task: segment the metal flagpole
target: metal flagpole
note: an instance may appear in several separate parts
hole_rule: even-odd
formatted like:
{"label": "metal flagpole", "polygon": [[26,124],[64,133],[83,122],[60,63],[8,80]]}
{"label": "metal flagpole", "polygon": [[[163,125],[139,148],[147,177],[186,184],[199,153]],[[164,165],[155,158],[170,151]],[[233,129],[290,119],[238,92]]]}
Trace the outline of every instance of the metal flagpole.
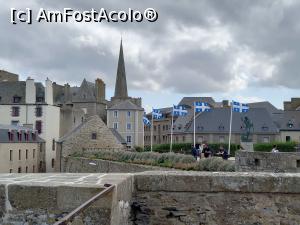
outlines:
{"label": "metal flagpole", "polygon": [[229,139],[228,152],[228,156],[230,156],[231,143],[231,139],[232,127],[232,117],[233,115],[232,104],[231,102],[230,111],[231,111],[230,116],[230,122],[229,135]]}
{"label": "metal flagpole", "polygon": [[153,149],[153,108],[152,110],[152,114],[151,112],[152,117],[151,122],[151,153]]}
{"label": "metal flagpole", "polygon": [[170,147],[170,152],[172,152],[172,143],[173,139],[172,141],[173,131],[173,119],[174,111],[174,107],[173,105],[172,114],[171,128],[171,134]]}
{"label": "metal flagpole", "polygon": [[195,108],[196,110],[195,105],[195,101],[194,104],[194,125],[193,123],[194,127],[194,138],[193,136],[194,140],[194,148],[196,148],[196,142],[195,138],[196,140],[195,135]]}

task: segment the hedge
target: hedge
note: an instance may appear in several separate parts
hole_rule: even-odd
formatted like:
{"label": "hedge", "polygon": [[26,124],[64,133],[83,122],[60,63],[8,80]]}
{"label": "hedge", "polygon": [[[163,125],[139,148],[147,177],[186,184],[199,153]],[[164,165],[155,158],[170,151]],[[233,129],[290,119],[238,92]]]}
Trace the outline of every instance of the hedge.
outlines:
{"label": "hedge", "polygon": [[273,145],[277,145],[277,150],[278,148],[279,152],[294,152],[296,151],[297,143],[295,142],[275,142],[273,143],[262,143],[254,144],[254,151],[265,152],[270,152],[272,150],[273,146]]}
{"label": "hedge", "polygon": [[[187,155],[191,154],[191,147],[192,143],[176,143],[172,145],[172,152],[176,153],[187,154]],[[158,145],[153,145],[153,151],[155,152],[164,153],[168,153],[170,150],[170,144],[156,144]],[[220,145],[221,145],[226,149],[228,149],[228,144],[212,143],[210,144],[209,142],[209,146],[213,152],[213,153],[217,153],[219,149]],[[235,152],[240,148],[240,146],[235,144],[231,144],[231,150],[230,154],[231,156],[235,156]],[[144,148],[144,151],[150,151],[150,146],[148,146]],[[141,149],[138,150],[141,151]]]}
{"label": "hedge", "polygon": [[99,152],[91,154],[76,153],[71,156],[76,157],[83,157],[93,159],[98,159],[114,161],[147,165],[165,167],[183,170],[206,171],[234,171],[235,166],[233,161],[224,160],[219,157],[213,157],[205,159],[201,159],[200,161],[196,161],[195,158],[190,155],[171,153],[144,152],[135,152],[111,150],[99,150]]}

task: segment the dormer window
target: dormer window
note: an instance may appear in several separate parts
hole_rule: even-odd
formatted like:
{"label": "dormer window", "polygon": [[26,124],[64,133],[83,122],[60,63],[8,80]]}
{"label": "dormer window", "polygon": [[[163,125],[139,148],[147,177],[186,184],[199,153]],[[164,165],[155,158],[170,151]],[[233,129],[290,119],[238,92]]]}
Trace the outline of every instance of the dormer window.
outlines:
{"label": "dormer window", "polygon": [[21,99],[22,98],[18,96],[14,96],[13,99],[13,103],[20,103]]}
{"label": "dormer window", "polygon": [[8,133],[8,137],[9,141],[13,141],[14,137],[14,134],[12,130],[9,130]]}
{"label": "dormer window", "polygon": [[197,130],[204,130],[204,127],[203,126],[199,126],[198,125]]}
{"label": "dormer window", "polygon": [[293,128],[294,126],[293,122],[290,120],[289,120],[287,124],[288,129],[289,128]]}
{"label": "dormer window", "polygon": [[220,124],[218,128],[220,130],[218,131],[223,131],[225,128],[223,124]]}
{"label": "dormer window", "polygon": [[265,123],[262,127],[263,132],[264,131],[268,131],[269,129],[269,128]]}

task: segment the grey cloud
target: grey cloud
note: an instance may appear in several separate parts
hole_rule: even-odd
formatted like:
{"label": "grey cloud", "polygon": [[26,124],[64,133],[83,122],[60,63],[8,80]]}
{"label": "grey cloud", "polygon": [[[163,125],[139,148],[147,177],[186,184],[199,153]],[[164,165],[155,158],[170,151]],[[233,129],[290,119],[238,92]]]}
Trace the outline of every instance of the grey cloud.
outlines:
{"label": "grey cloud", "polygon": [[[298,60],[300,56],[299,34],[300,34],[299,16],[300,3],[296,2],[289,5],[283,0],[252,1],[229,0],[219,1],[215,0],[187,1],[132,1],[97,1],[93,0],[83,1],[76,0],[64,2],[60,1],[40,1],[36,0],[21,4],[17,1],[5,2],[0,11],[0,26],[1,30],[0,35],[0,68],[20,73],[25,76],[30,75],[40,76],[42,81],[46,76],[61,83],[66,81],[79,84],[84,77],[92,80],[99,76],[103,77],[108,86],[113,87],[117,63],[118,46],[121,34],[123,34],[126,66],[130,88],[137,89],[145,89],[141,84],[144,80],[152,80],[162,89],[168,89],[185,94],[226,91],[230,83],[234,82],[239,75],[232,72],[243,50],[247,48],[252,58],[247,59],[247,55],[243,55],[245,62],[250,64],[253,59],[253,66],[240,66],[238,73],[247,74],[245,81],[247,86],[285,86],[289,88],[297,88],[297,83],[300,79],[299,73],[300,67]],[[83,29],[64,24],[46,24],[20,25],[14,26],[9,23],[9,7],[24,7],[58,9],[66,7],[83,10],[102,7],[117,10],[132,8],[141,10],[150,7],[157,9],[160,19],[154,23],[134,23],[84,24]],[[217,45],[206,47],[209,41],[213,41],[216,34],[210,33],[212,29],[225,30],[231,39],[227,47],[223,48]],[[256,76],[267,73],[267,67],[276,67],[272,75],[262,79],[251,79],[251,75]],[[96,43],[80,43],[76,42],[79,38],[92,36]],[[173,25],[187,29],[187,32],[172,29]],[[202,35],[209,35],[206,39],[196,40]],[[186,43],[179,39],[188,35]],[[106,35],[102,32],[108,32],[113,36]],[[136,38],[139,42],[134,41],[130,38]],[[198,30],[198,34],[190,33]]]}

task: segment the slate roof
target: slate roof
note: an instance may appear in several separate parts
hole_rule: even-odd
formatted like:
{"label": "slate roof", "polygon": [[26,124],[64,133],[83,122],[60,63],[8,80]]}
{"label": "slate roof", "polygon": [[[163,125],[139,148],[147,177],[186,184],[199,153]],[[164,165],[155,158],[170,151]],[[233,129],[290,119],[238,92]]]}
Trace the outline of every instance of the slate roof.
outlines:
{"label": "slate roof", "polygon": [[282,112],[275,114],[273,114],[273,117],[274,121],[278,128],[279,129],[282,131],[300,131],[300,111],[282,111]]}
{"label": "slate roof", "polygon": [[[200,113],[196,115],[196,132],[203,133],[228,133],[229,131],[230,112],[230,108],[215,108],[210,112],[206,112]],[[251,110],[247,113],[242,114],[234,112],[233,114],[232,133],[240,133],[244,132],[243,124],[242,119],[241,121],[242,116],[247,116],[252,122],[254,126],[254,133],[277,133],[279,132],[267,110],[262,108],[256,108]],[[189,115],[184,117],[180,117],[175,121],[174,126],[174,133],[182,132],[187,133],[193,133],[193,124],[192,119]],[[178,128],[181,127],[181,129]]]}
{"label": "slate roof", "polygon": [[109,110],[136,110],[143,111],[145,110],[141,107],[140,107],[133,103],[128,99],[127,100],[121,101],[110,107]]}
{"label": "slate roof", "polygon": [[184,105],[192,107],[194,102],[204,102],[208,103],[211,107],[215,107],[216,103],[214,99],[211,97],[183,97],[181,101],[180,101],[178,105]]}
{"label": "slate roof", "polygon": [[128,96],[127,86],[126,77],[125,65],[124,58],[122,42],[122,39],[121,41],[119,55],[117,73],[115,86],[115,90],[114,97],[117,98],[127,98]]}
{"label": "slate roof", "polygon": [[[0,104],[13,104],[13,98],[16,97],[21,97],[20,102],[17,104],[25,104],[26,93],[26,81],[16,81],[12,82],[0,82],[0,98],[1,96]],[[36,89],[36,97],[42,97],[44,98],[45,93],[44,86],[41,84],[43,83],[35,83]]]}
{"label": "slate roof", "polygon": [[[31,134],[35,132],[33,129],[27,127],[11,125],[0,125],[0,143],[40,143],[45,142],[44,140],[37,135],[35,140],[32,139],[32,135]],[[13,132],[13,141],[10,141],[8,135],[9,130],[11,132]],[[22,131],[22,139],[20,140],[18,140],[17,132],[19,131]],[[27,132],[31,135],[29,135],[29,140],[27,141],[26,142],[24,133]]]}
{"label": "slate roof", "polygon": [[250,108],[263,108],[267,110],[268,112],[272,114],[273,113],[278,113],[280,110],[270,103],[271,102],[266,101],[262,101],[264,102],[260,102],[250,103],[248,104]]}
{"label": "slate roof", "polygon": [[123,144],[127,144],[126,140],[124,139],[116,129],[110,128],[111,131],[116,138],[119,143]]}

